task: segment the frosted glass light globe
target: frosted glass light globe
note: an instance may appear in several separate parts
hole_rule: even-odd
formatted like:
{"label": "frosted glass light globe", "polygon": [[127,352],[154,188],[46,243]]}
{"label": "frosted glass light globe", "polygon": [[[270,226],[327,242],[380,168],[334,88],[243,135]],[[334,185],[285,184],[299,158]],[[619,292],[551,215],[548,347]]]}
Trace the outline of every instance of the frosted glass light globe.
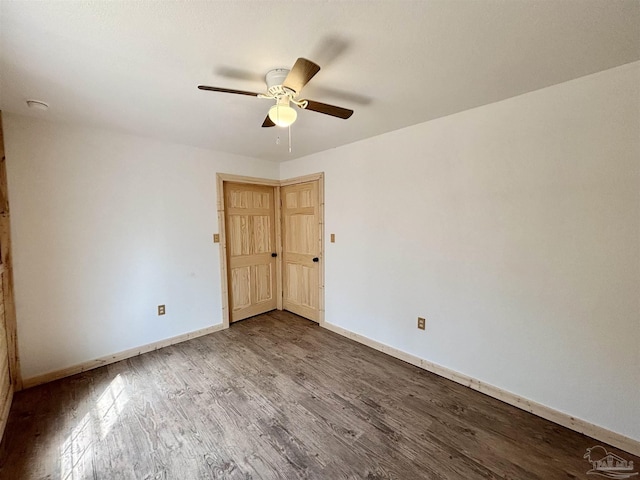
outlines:
{"label": "frosted glass light globe", "polygon": [[287,127],[294,123],[297,118],[297,113],[295,109],[287,105],[280,105],[276,104],[269,109],[268,115],[271,120],[276,126],[283,127]]}

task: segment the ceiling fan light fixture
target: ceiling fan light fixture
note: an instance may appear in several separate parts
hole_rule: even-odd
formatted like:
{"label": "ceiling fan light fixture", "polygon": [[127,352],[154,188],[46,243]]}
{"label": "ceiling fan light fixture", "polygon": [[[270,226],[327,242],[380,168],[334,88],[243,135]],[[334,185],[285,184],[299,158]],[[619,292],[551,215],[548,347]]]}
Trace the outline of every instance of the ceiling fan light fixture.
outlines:
{"label": "ceiling fan light fixture", "polygon": [[288,127],[296,121],[297,117],[297,113],[295,109],[288,105],[278,104],[272,106],[269,110],[268,115],[271,120],[276,126],[283,127]]}
{"label": "ceiling fan light fixture", "polygon": [[262,124],[262,128],[278,126],[286,128],[293,124],[297,118],[297,112],[290,104],[300,108],[343,119],[347,119],[353,114],[353,110],[348,109],[311,100],[299,98],[300,92],[319,71],[321,67],[310,60],[299,57],[291,70],[280,68],[269,71],[266,75],[267,92],[262,93],[203,85],[199,85],[197,89],[239,95],[251,96],[263,99],[275,100],[276,104],[272,106]]}

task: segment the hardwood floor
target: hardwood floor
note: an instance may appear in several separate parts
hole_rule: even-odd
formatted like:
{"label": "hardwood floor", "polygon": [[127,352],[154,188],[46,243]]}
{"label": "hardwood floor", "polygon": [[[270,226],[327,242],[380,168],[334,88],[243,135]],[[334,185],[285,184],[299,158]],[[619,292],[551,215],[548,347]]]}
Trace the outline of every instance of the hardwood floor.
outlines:
{"label": "hardwood floor", "polygon": [[[571,431],[354,342],[289,313],[276,311],[237,323],[228,329],[16,394],[5,437],[0,448],[0,478],[5,479],[238,479],[499,479],[586,479],[590,465],[583,457],[586,449],[602,443]],[[606,447],[639,465],[640,458]]]}

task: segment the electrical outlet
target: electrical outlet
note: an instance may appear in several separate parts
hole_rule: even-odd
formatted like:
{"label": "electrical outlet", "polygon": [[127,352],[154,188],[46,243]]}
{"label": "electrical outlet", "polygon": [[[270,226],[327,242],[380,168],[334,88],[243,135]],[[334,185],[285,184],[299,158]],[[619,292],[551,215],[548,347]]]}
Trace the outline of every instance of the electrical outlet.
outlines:
{"label": "electrical outlet", "polygon": [[219,243],[220,241],[219,234],[215,233],[217,234],[213,234],[213,239],[214,243]]}
{"label": "electrical outlet", "polygon": [[165,315],[165,305],[159,305],[158,308],[158,315]]}
{"label": "electrical outlet", "polygon": [[426,323],[426,319],[421,317],[418,317],[417,326],[418,329],[425,330]]}

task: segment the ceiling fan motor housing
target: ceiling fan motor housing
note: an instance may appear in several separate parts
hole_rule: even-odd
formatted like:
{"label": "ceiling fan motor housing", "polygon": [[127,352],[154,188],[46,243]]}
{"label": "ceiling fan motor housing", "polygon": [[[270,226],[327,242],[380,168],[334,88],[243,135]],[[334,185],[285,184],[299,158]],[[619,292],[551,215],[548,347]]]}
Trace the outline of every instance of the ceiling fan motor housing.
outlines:
{"label": "ceiling fan motor housing", "polygon": [[266,79],[267,88],[270,89],[275,86],[281,86],[284,82],[290,70],[281,68],[279,69],[274,69],[270,71],[266,74],[265,81]]}
{"label": "ceiling fan motor housing", "polygon": [[278,99],[285,96],[292,98],[295,96],[296,92],[282,85],[289,74],[289,69],[275,69],[267,72],[265,79],[269,95],[274,98]]}

